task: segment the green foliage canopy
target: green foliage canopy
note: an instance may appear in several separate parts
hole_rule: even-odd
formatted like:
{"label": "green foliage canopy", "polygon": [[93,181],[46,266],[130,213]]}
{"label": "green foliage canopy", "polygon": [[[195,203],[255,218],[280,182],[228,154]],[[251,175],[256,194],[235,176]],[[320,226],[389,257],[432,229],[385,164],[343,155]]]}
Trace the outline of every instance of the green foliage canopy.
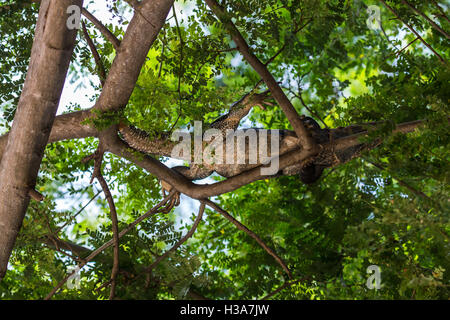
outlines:
{"label": "green foliage canopy", "polygon": [[[429,119],[426,127],[407,135],[389,135],[390,129],[385,127],[386,138],[382,146],[346,164],[327,171],[315,185],[305,186],[294,176],[256,182],[214,200],[258,235],[286,262],[293,275],[289,283],[279,265],[252,238],[210,209],[194,236],[149,273],[143,272],[154,260],[177,242],[189,229],[193,219],[177,219],[183,209],[177,209],[166,215],[156,215],[140,224],[120,240],[120,269],[116,295],[122,299],[154,299],[185,298],[191,293],[214,299],[259,299],[286,285],[273,299],[448,299],[450,282],[449,213],[449,149],[448,115],[450,69],[448,63],[442,63],[403,23],[411,25],[440,56],[449,61],[449,39],[400,1],[386,1],[401,16],[398,20],[380,1],[342,0],[323,1],[259,0],[221,2],[232,14],[231,18],[261,61],[270,61],[269,68],[301,114],[307,114],[331,127],[384,120],[396,123],[420,119]],[[195,120],[210,122],[222,114],[259,81],[258,75],[243,60],[226,30],[201,0],[178,2],[150,51],[124,115],[130,123],[154,135],[177,128],[190,128]],[[96,151],[97,140],[89,139],[53,143],[47,147],[39,178],[39,191],[46,194],[46,201],[30,205],[6,278],[0,284],[0,299],[43,299],[65,275],[74,257],[62,249],[58,250],[41,240],[51,234],[93,250],[112,238],[108,206],[92,185],[87,184],[93,168],[80,160]],[[28,65],[38,4],[8,0],[0,5],[0,99],[4,132],[10,127]],[[159,182],[145,171],[122,159],[107,154],[104,163],[104,174],[112,189],[122,229],[161,200]],[[80,288],[72,291],[65,287],[54,297],[58,299],[105,299],[109,292],[101,285],[109,282],[114,252],[110,247],[82,270]],[[80,31],[69,76],[72,83],[95,88],[94,102],[102,88],[96,83],[87,83],[86,76],[96,73],[96,66]],[[255,107],[246,123],[256,127],[275,129],[290,128],[282,110],[276,106],[262,110]],[[445,1],[408,1],[417,9],[430,17],[445,30],[450,31],[450,24],[444,13],[449,7]],[[120,39],[123,35],[131,9],[125,1],[106,1],[109,11],[116,17],[115,22],[105,25]],[[114,47],[88,22],[88,29],[107,70],[114,57]],[[380,266],[382,274],[381,290],[369,290],[366,286],[368,265]],[[382,27],[372,31],[367,25],[367,5],[380,6]],[[62,212],[56,208],[56,201],[70,198],[79,199]],[[92,199],[91,209],[76,214],[87,200]],[[67,111],[83,109],[90,106],[65,106]]]}

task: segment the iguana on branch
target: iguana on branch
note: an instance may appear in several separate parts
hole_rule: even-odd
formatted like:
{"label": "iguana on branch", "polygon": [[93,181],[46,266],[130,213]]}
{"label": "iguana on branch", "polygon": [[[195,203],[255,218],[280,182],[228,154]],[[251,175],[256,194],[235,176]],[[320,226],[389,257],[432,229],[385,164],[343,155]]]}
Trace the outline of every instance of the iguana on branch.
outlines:
{"label": "iguana on branch", "polygon": [[[289,175],[299,174],[301,181],[307,184],[313,183],[319,179],[324,169],[348,161],[360,153],[363,147],[360,145],[337,151],[324,147],[317,155],[306,161],[285,168],[278,174]],[[240,122],[250,111],[255,106],[272,105],[268,91],[261,93],[249,93],[231,106],[228,113],[220,117],[207,127],[221,131],[225,140],[227,130],[237,130]],[[137,128],[120,123],[119,130],[123,139],[131,148],[147,154],[171,157],[171,152],[176,143],[170,140],[168,136],[163,134],[157,139],[151,138],[149,134]],[[189,167],[185,166],[178,166],[171,168],[191,180],[199,180],[208,177],[215,172],[226,178],[232,177],[262,164],[258,157],[258,162],[254,164],[211,164],[193,164]],[[330,129],[322,129],[315,120],[309,117],[302,117],[303,122],[318,145],[329,145],[329,142],[343,137],[365,131],[362,126],[351,126],[346,128]],[[269,154],[270,157],[279,156],[299,147],[299,140],[294,132],[289,130],[275,130],[279,136],[279,154]],[[245,152],[250,153],[255,146],[250,144],[247,138]],[[170,191],[172,187],[161,180],[163,190]],[[270,139],[273,130],[268,130],[268,142]],[[252,129],[258,131],[264,129]],[[246,131],[251,129],[242,129]]]}

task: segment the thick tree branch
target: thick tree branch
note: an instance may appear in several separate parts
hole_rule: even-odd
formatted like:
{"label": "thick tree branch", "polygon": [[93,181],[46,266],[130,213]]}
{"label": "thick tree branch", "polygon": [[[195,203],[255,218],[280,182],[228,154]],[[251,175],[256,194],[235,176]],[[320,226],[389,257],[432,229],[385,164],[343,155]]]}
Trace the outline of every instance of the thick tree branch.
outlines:
{"label": "thick tree branch", "polygon": [[[260,179],[271,178],[275,176],[269,176],[261,175],[261,168],[257,167],[251,170],[245,172],[239,175],[211,185],[207,184],[203,185],[196,185],[179,173],[167,167],[163,164],[150,156],[136,154],[136,151],[130,151],[129,147],[121,140],[117,137],[110,137],[106,145],[106,150],[118,156],[126,159],[153,174],[161,180],[165,181],[179,191],[195,199],[201,199],[233,191],[245,185]],[[303,160],[310,156],[308,151],[298,149],[287,155],[280,156],[280,168],[288,166]]]}
{"label": "thick tree branch", "polygon": [[137,80],[150,48],[164,24],[169,11],[173,4],[174,0],[156,0],[142,2],[139,8],[139,12],[135,13],[129,24],[116,56],[110,69],[101,94],[94,108],[103,112],[108,111],[118,111],[126,106],[135,86]]}
{"label": "thick tree branch", "polygon": [[[146,170],[161,180],[166,182],[180,192],[192,198],[200,200],[233,191],[243,186],[262,179],[271,179],[279,175],[266,176],[261,174],[261,166],[255,167],[223,181],[218,182],[211,185],[207,184],[198,185],[193,183],[181,174],[169,168],[157,160],[145,154],[137,154],[136,151],[131,150],[127,144],[114,135],[105,138],[105,150],[130,161],[136,165]],[[369,133],[365,131],[360,133],[337,139],[321,146],[324,149],[332,150],[335,152],[362,145],[361,139]],[[305,149],[295,148],[279,156],[279,169],[281,170],[292,165],[301,163],[311,157],[309,152]],[[413,131],[426,121],[414,121],[409,123],[399,124],[393,133],[401,132],[405,133]],[[374,145],[382,143],[380,139],[370,145],[372,149]],[[354,155],[359,157],[359,154]]]}
{"label": "thick tree branch", "polygon": [[0,169],[0,280],[5,276],[8,261],[30,200],[29,190],[34,189],[39,168],[55,117],[61,94],[75,43],[77,30],[69,30],[66,25],[68,17],[67,8],[71,5],[82,6],[82,0],[61,0],[57,1],[43,0],[41,4],[29,66],[23,90],[18,105],[12,128],[8,136],[8,142],[3,154]]}
{"label": "thick tree branch", "polygon": [[[108,151],[120,157],[123,157],[155,175],[160,179],[165,181],[181,192],[193,198],[200,199],[221,194],[235,190],[246,184],[265,178],[273,178],[274,176],[265,177],[260,175],[260,168],[254,168],[237,176],[212,185],[196,185],[178,173],[168,168],[163,164],[153,158],[139,155],[132,151],[127,144],[126,144],[115,135],[107,138],[107,142],[105,146]],[[81,111],[76,113],[59,116],[56,120],[50,138],[50,142],[74,138],[82,138],[88,136],[98,136],[98,131],[86,125],[80,125],[80,122],[89,117],[89,111]],[[280,169],[286,166],[307,158],[306,154],[302,153],[297,150],[293,150],[287,154],[283,154],[280,158]],[[359,139],[366,133],[362,133],[342,138],[334,141],[337,149],[343,149],[360,144]],[[398,125],[394,132],[410,132],[425,122],[420,120]],[[158,140],[154,150],[147,150],[156,155],[170,156],[170,151],[171,147],[165,148],[161,147],[166,145],[163,140]],[[2,149],[6,140],[7,135],[0,138],[0,158]],[[68,129],[66,133],[64,128]]]}
{"label": "thick tree branch", "polygon": [[[34,47],[32,51],[30,67],[13,126],[8,138],[8,146],[2,158],[0,177],[3,187],[0,193],[0,280],[7,271],[7,263],[30,199],[28,192],[33,189],[45,147],[49,137],[75,40],[76,30],[67,30],[66,24],[68,17],[66,12],[69,5],[75,4],[82,8],[82,0],[72,1],[67,0],[55,1],[42,1],[40,18],[38,22]],[[128,27],[107,78],[102,92],[94,108],[101,111],[117,111],[125,107],[132,92],[149,49],[163,25],[174,0],[143,1],[139,14],[135,14]],[[32,112],[19,112],[24,108],[33,108]],[[26,143],[19,143],[18,138]],[[30,147],[29,143],[37,143]]]}
{"label": "thick tree branch", "polygon": [[[79,111],[61,115],[56,117],[52,126],[48,140],[49,143],[72,139],[78,139],[90,137],[98,137],[99,133],[97,129],[88,123],[88,119],[93,116],[89,110],[82,110],[84,111]],[[10,133],[0,136],[0,160],[1,160],[6,150],[8,139]]]}
{"label": "thick tree branch", "polygon": [[[107,151],[124,158],[143,168],[160,179],[175,187],[179,191],[195,199],[202,199],[233,191],[246,184],[251,183],[260,179],[277,177],[275,176],[261,176],[259,167],[254,168],[237,176],[212,185],[196,185],[178,173],[170,169],[155,159],[144,155],[140,155],[133,151],[120,139],[115,135],[106,138],[105,147]],[[87,125],[81,125],[79,124],[89,118],[90,112],[88,110],[64,115],[57,117],[50,138],[50,142],[52,142],[74,138],[82,138],[92,136],[98,136],[99,132]],[[299,161],[305,160],[308,156],[304,152],[300,152],[296,149],[280,156],[280,169]],[[363,132],[355,135],[342,138],[334,141],[338,150],[343,149],[360,144],[359,139],[367,133]],[[146,151],[149,153],[161,156],[170,156],[170,151],[173,145],[158,139],[155,143],[154,149]],[[420,120],[398,125],[394,132],[402,132],[404,133],[412,131],[425,122],[424,120]],[[0,137],[0,158],[7,141],[7,135]]]}
{"label": "thick tree branch", "polygon": [[96,65],[99,78],[101,84],[103,87],[106,77],[106,72],[100,56],[97,50],[93,41],[89,35],[88,31],[84,22],[82,22],[82,26],[83,32],[86,42],[87,42],[93,56]]}
{"label": "thick tree branch", "polygon": [[247,61],[260,76],[267,86],[275,99],[282,109],[300,140],[302,146],[312,154],[318,153],[317,147],[311,136],[305,127],[299,115],[292,104],[265,65],[252,52],[246,41],[232,21],[225,9],[214,0],[204,0],[207,4],[229,32],[239,51]]}

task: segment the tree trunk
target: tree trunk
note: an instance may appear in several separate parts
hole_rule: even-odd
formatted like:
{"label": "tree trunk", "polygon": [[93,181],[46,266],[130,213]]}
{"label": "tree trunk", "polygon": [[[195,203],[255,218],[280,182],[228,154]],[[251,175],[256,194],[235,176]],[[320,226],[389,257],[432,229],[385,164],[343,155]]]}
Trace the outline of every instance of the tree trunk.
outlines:
{"label": "tree trunk", "polygon": [[83,0],[42,0],[40,8],[29,67],[23,91],[20,98],[12,127],[8,137],[8,142],[0,166],[0,280],[5,276],[8,261],[30,200],[29,191],[34,189],[45,147],[53,124],[74,46],[77,30],[69,30],[66,24],[70,14],[66,12],[69,6],[76,5],[81,9]]}

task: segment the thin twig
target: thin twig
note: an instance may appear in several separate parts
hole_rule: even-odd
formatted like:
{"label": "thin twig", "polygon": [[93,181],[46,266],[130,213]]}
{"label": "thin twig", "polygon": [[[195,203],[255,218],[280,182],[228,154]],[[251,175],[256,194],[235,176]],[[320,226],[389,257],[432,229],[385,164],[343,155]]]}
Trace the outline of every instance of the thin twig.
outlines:
{"label": "thin twig", "polygon": [[113,267],[111,273],[111,284],[112,282],[111,289],[109,299],[111,300],[114,298],[115,294],[116,280],[119,269],[119,236],[118,219],[115,205],[110,191],[107,183],[102,174],[100,174],[96,177],[99,182],[102,188],[109,205],[110,210],[110,214],[112,225],[114,245],[114,258]]}
{"label": "thin twig", "polygon": [[99,54],[87,30],[86,26],[84,22],[82,22],[82,26],[83,32],[86,42],[87,42],[95,61],[97,68],[97,70],[101,85],[103,88],[106,77],[106,72],[103,63]]}
{"label": "thin twig", "polygon": [[291,272],[284,261],[267,245],[265,243],[261,238],[248,228],[233,217],[226,211],[213,202],[208,199],[201,200],[207,205],[222,215],[239,229],[247,233],[251,237],[256,240],[259,245],[270,255],[276,260],[287,274],[290,279],[292,278]]}
{"label": "thin twig", "polygon": [[264,297],[259,300],[267,300],[272,297],[274,296],[286,288],[290,287],[304,280],[305,279],[298,279],[300,280],[295,280],[287,281],[282,285],[276,289],[272,292],[268,294]]}
{"label": "thin twig", "polygon": [[201,202],[198,215],[197,216],[192,227],[187,234],[178,241],[171,249],[167,250],[164,254],[160,256],[148,267],[143,270],[147,273],[152,271],[161,261],[168,257],[171,253],[175,251],[184,243],[190,238],[192,237],[196,230],[199,224],[202,219],[205,208],[205,203]]}
{"label": "thin twig", "polygon": [[114,245],[114,256],[113,265],[111,273],[111,287],[109,299],[111,300],[115,297],[116,280],[119,270],[119,234],[118,219],[116,207],[111,193],[108,185],[102,174],[102,166],[104,151],[102,140],[101,138],[99,145],[93,156],[86,157],[83,161],[87,161],[94,158],[94,169],[93,174],[91,180],[91,184],[94,178],[96,178],[100,184],[108,204],[110,211],[110,216],[112,224],[113,237]]}
{"label": "thin twig", "polygon": [[[159,203],[151,209],[146,213],[131,223],[124,229],[119,233],[119,239],[121,238],[131,230],[135,228],[139,223],[153,215],[160,212],[160,211],[164,210],[163,206],[170,200],[175,193],[175,190],[172,190],[167,197],[166,197]],[[106,249],[114,244],[114,239],[111,239],[95,250],[77,266],[79,271],[89,262]],[[72,276],[78,271],[74,270],[71,274],[69,274],[54,287],[50,293],[46,296],[45,300],[49,300],[68,280]]]}
{"label": "thin twig", "polygon": [[40,202],[44,200],[44,196],[40,193],[34,189],[33,188],[29,190],[28,195],[36,201]]}
{"label": "thin twig", "polygon": [[235,26],[226,10],[214,0],[205,0],[210,9],[211,9],[231,35],[232,38],[240,52],[246,60],[264,81],[275,99],[285,114],[297,135],[304,149],[309,151],[311,155],[318,152],[318,146],[312,138],[296,110],[273,76],[266,67],[252,51],[244,38],[236,26]]}
{"label": "thin twig", "polygon": [[52,235],[47,235],[43,237],[38,240],[48,247],[52,249],[57,249],[71,251],[72,255],[77,257],[76,261],[82,261],[84,256],[88,255],[91,251],[90,249],[84,247],[66,240],[62,240],[58,237],[56,237]]}
{"label": "thin twig", "polygon": [[432,2],[438,9],[441,13],[441,15],[440,16],[444,18],[450,23],[450,20],[446,15],[444,11],[435,0],[431,0]]}
{"label": "thin twig", "polygon": [[85,210],[87,206],[99,196],[102,192],[101,190],[100,190],[81,208],[71,217],[69,221],[67,221],[55,231],[58,233],[65,227],[74,219]]}
{"label": "thin twig", "polygon": [[[141,12],[140,7],[140,3],[137,5],[132,5],[134,10],[149,24],[154,28],[156,29],[156,26]],[[134,0],[130,0],[132,1]]]}
{"label": "thin twig", "polygon": [[[300,92],[298,94],[288,88],[284,88],[286,89],[298,99],[301,103],[308,111],[311,115],[320,121],[321,121],[325,128],[328,128],[328,126],[324,121],[315,111],[308,107],[303,98]],[[300,90],[300,88],[298,89]]]}
{"label": "thin twig", "polygon": [[178,122],[181,116],[183,110],[182,107],[182,102],[181,85],[183,74],[183,65],[184,57],[183,53],[184,41],[182,36],[180,27],[176,13],[175,5],[172,6],[173,11],[173,15],[175,20],[177,30],[180,43],[180,59],[179,66],[178,83],[177,88],[179,103],[179,113],[177,118],[170,131],[171,132]]}
{"label": "thin twig", "polygon": [[366,159],[366,161],[379,170],[388,172],[391,177],[398,181],[400,185],[401,185],[406,188],[411,192],[418,196],[428,200],[431,202],[435,203],[435,201],[423,192],[413,187],[409,184],[403,180],[397,177],[393,174],[386,168],[383,166],[379,164]]}
{"label": "thin twig", "polygon": [[[161,60],[159,67],[158,75],[158,79],[161,78],[163,66],[164,61],[165,45],[166,45],[164,40],[163,42],[162,40]],[[164,34],[164,39],[165,37],[165,32]]]}
{"label": "thin twig", "polygon": [[95,291],[96,292],[98,293],[99,292],[103,289],[107,287],[112,283],[112,279],[109,280],[101,285],[99,286],[101,287],[96,288]]}
{"label": "thin twig", "polygon": [[64,251],[58,247],[53,247],[47,244],[44,244],[44,246],[52,250],[54,250],[66,256],[71,258],[73,260],[77,262],[80,262],[80,259],[78,257],[68,253]]}
{"label": "thin twig", "polygon": [[399,50],[391,54],[383,60],[385,61],[389,59],[390,57],[394,55],[399,56],[400,54],[401,53],[408,48],[415,42],[420,39],[417,36],[416,38],[407,44],[406,46]]}
{"label": "thin twig", "polygon": [[[267,66],[271,63],[285,50],[287,46],[287,42],[285,42],[283,46],[279,49],[277,53],[268,60],[264,65]],[[297,34],[297,33],[305,28],[313,19],[312,18],[302,26],[297,29],[293,31],[293,34]]]}
{"label": "thin twig", "polygon": [[442,34],[448,39],[450,39],[450,35],[446,32],[438,25],[425,14],[414,7],[412,4],[405,0],[402,0],[402,3],[406,4],[408,7],[416,13],[418,14],[428,21],[436,30]]}
{"label": "thin twig", "polygon": [[383,0],[378,0],[381,2],[405,25],[421,40],[423,44],[431,50],[439,59],[443,64],[446,64],[446,60],[433,49],[431,45],[426,42],[414,28],[403,20],[402,19],[396,11]]}
{"label": "thin twig", "polygon": [[118,40],[116,36],[97,19],[97,18],[84,8],[82,8],[82,14],[90,21],[94,24],[105,37],[107,39],[111,42],[116,51],[119,49],[121,42],[122,41]]}

